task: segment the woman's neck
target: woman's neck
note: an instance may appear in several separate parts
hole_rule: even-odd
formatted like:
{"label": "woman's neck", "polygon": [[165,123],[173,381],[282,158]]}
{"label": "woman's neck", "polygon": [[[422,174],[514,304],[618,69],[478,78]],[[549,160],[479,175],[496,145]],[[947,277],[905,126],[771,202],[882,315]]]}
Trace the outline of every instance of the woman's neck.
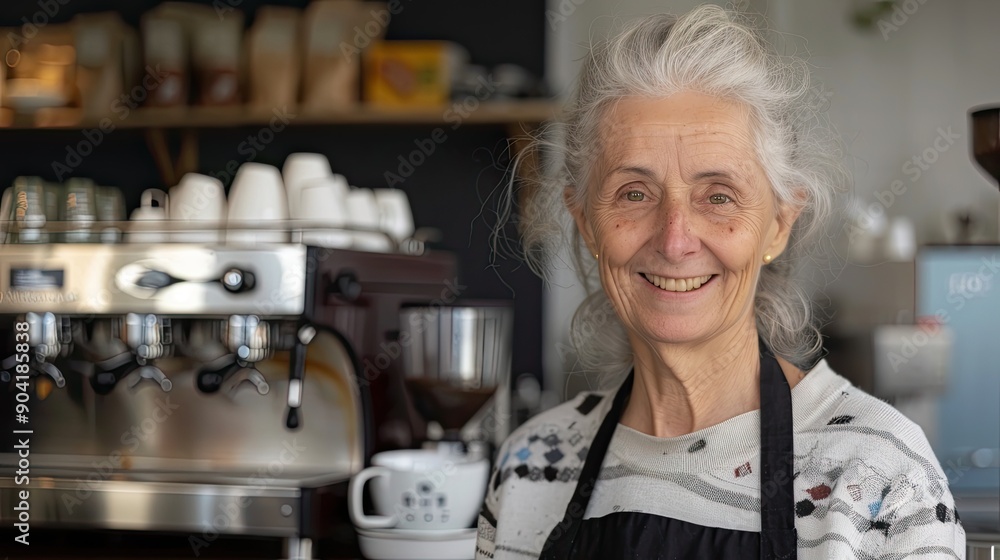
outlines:
{"label": "woman's neck", "polygon": [[[760,359],[756,329],[751,327],[698,344],[653,348],[646,344],[633,342],[635,353],[635,378],[630,398],[620,422],[628,427],[656,437],[674,437],[697,431],[759,408],[759,371]],[[792,387],[803,377],[803,373],[784,360],[778,359],[783,371]]]}

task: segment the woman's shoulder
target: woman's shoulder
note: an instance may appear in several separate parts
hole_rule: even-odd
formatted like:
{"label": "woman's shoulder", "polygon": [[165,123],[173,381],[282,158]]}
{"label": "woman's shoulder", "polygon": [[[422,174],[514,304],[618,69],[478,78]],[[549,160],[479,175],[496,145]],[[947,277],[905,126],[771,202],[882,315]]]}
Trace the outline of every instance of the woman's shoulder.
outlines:
{"label": "woman's shoulder", "polygon": [[954,558],[953,551],[962,550],[965,538],[946,477],[922,429],[892,406],[856,387],[821,361],[792,392],[795,418],[795,506],[801,553],[808,550],[817,557],[876,557],[888,552],[941,555]]}
{"label": "woman's shoulder", "polygon": [[825,360],[821,360],[807,375],[793,391],[793,407],[795,418],[796,433],[818,435],[856,446],[864,442],[882,442],[905,454],[934,455],[921,427],[888,403],[860,389],[830,367]]}
{"label": "woman's shoulder", "polygon": [[546,465],[567,464],[582,461],[585,451],[610,407],[615,391],[585,391],[566,401],[531,418],[512,432],[501,447],[498,457],[498,466],[508,467],[512,464],[542,464]]}
{"label": "woman's shoulder", "polygon": [[912,483],[927,488],[939,498],[947,491],[947,479],[922,428],[888,403],[865,392],[831,369],[823,359],[801,382],[803,392],[793,391],[793,406],[795,413],[796,456],[803,469],[848,477],[862,472],[877,473],[889,479],[904,477]]}
{"label": "woman's shoulder", "polygon": [[561,518],[574,488],[588,450],[601,422],[606,415],[614,395],[614,391],[588,391],[535,416],[513,431],[498,450],[479,521],[478,558],[493,558],[498,551],[498,542],[507,552],[514,551],[526,556],[537,556],[548,534]]}

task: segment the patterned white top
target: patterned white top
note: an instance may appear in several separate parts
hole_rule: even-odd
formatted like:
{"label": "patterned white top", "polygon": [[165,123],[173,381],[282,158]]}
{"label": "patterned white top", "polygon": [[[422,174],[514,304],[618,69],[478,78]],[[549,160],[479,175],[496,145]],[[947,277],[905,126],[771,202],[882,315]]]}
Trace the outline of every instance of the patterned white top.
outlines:
{"label": "patterned white top", "polygon": [[[947,479],[921,429],[889,405],[861,391],[830,369],[823,359],[792,390],[795,453],[794,474],[799,559],[965,559],[965,533],[947,486]],[[602,517],[616,512],[639,511],[706,526],[760,532],[759,411],[752,411],[700,431],[674,438],[655,438],[618,424],[584,518]],[[537,558],[550,532],[564,516],[590,443],[613,401],[613,392],[585,393],[536,417],[517,429],[500,448],[479,522],[477,559]]]}

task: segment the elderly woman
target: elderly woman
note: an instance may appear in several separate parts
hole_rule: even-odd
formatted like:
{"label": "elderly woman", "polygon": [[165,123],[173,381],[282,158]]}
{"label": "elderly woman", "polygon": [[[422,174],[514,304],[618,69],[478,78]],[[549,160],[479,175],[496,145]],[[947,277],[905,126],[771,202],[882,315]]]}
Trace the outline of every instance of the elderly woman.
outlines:
{"label": "elderly woman", "polygon": [[513,433],[499,451],[479,523],[478,558],[612,559],[699,558],[964,558],[964,533],[946,479],[922,431],[890,406],[852,386],[823,361],[821,340],[805,294],[792,282],[796,256],[810,253],[832,212],[834,196],[848,182],[835,147],[811,101],[805,64],[780,58],[751,27],[719,7],[702,7],[680,18],[652,17],[632,26],[588,57],[565,124],[561,174],[534,189],[523,233],[528,256],[551,255],[559,213],[574,230],[583,280],[596,273],[601,282],[577,313],[573,330],[581,360],[596,369],[618,373],[613,391],[586,393],[529,421]]}

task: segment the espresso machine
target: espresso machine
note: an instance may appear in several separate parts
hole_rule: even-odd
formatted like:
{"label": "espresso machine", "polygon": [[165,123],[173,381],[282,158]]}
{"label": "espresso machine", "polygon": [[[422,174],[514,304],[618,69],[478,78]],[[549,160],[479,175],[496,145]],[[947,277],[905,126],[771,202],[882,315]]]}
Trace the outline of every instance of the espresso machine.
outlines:
{"label": "espresso machine", "polygon": [[[7,244],[0,251],[0,428],[0,521],[6,529],[17,525],[22,492],[29,492],[30,531],[104,531],[178,540],[187,550],[184,556],[205,556],[222,537],[263,539],[280,543],[282,558],[340,557],[358,557],[346,507],[347,482],[380,446],[376,426],[407,413],[402,360],[388,350],[399,344],[401,309],[453,300],[457,283],[455,257],[446,253],[370,253],[286,243],[243,247],[193,244]],[[30,475],[17,477],[19,437],[30,440]],[[34,543],[22,553],[43,550]],[[24,417],[13,413],[23,403]]]}

